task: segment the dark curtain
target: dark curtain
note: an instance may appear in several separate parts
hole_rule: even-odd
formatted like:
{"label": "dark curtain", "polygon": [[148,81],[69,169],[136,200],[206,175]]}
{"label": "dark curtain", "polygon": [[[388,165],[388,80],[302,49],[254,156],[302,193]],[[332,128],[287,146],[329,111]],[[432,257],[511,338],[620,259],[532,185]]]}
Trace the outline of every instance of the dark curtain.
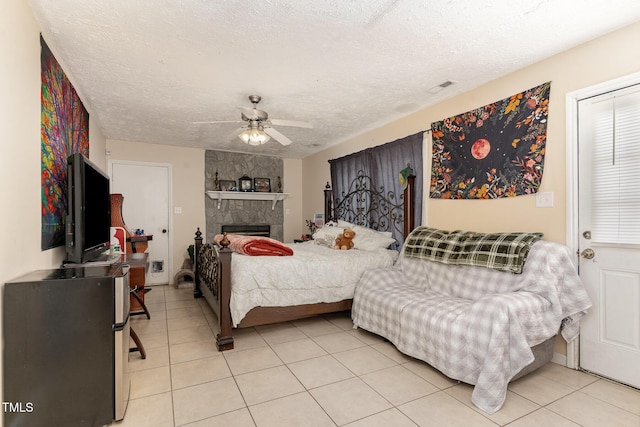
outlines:
{"label": "dark curtain", "polygon": [[[329,160],[334,200],[342,199],[343,195],[349,191],[349,187],[360,171],[371,178],[371,181],[377,190],[384,189],[385,194],[393,194],[396,199],[404,193],[399,178],[400,171],[410,165],[416,178],[415,183],[415,206],[414,210],[415,226],[420,225],[422,214],[422,199],[423,185],[422,181],[423,171],[423,157],[422,153],[423,139],[423,131],[379,146],[366,149],[337,159]],[[393,236],[401,246],[403,242],[402,232],[392,228]]]}

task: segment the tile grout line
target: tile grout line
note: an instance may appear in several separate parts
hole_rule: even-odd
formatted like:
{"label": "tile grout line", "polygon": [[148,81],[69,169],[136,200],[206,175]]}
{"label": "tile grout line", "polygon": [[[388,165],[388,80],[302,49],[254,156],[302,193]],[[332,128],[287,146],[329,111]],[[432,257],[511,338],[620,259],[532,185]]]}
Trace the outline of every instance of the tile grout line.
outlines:
{"label": "tile grout line", "polygon": [[[287,322],[302,334],[303,338],[297,340],[308,339],[319,347],[327,354],[304,358],[303,360],[310,360],[322,357],[329,356],[336,362],[356,378],[363,382],[366,386],[388,403],[392,407],[368,415],[362,419],[350,421],[351,422],[360,421],[368,417],[393,409],[397,410],[406,417],[413,423],[416,423],[398,407],[423,398],[424,396],[402,403],[402,405],[396,405],[389,401],[365,381],[361,377],[370,373],[377,372],[387,368],[382,368],[360,375],[355,373],[336,358],[335,354],[341,353],[350,350],[345,350],[333,353],[329,352],[316,341],[315,338],[325,335],[331,334],[331,332],[313,335],[306,333],[304,329],[293,322]],[[575,422],[560,413],[551,410],[549,406],[562,399],[580,392],[605,404],[612,408],[615,408],[636,417],[639,417],[634,412],[592,395],[584,392],[584,389],[600,381],[607,381],[606,379],[596,378],[597,379],[584,385],[572,386],[567,386],[571,392],[543,405],[539,404],[520,394],[512,390],[508,390],[523,399],[537,406],[534,410],[510,420],[503,425],[509,425],[538,411],[543,408],[564,419]],[[337,381],[310,389],[305,386],[291,368],[276,351],[274,345],[297,341],[296,339],[280,342],[269,342],[265,337],[257,328],[251,328],[264,342],[266,347],[275,354],[282,366],[286,367],[288,371],[302,387],[301,393],[307,393],[333,423],[337,425],[337,423],[326,410],[315,398],[311,392],[317,388],[337,383],[344,380]],[[248,411],[253,424],[257,425],[256,420],[238,383],[235,375],[224,352],[220,355],[225,358],[225,363],[243,400],[243,408]],[[169,336],[169,318],[165,316],[169,360],[173,424],[176,425],[175,412],[175,403],[173,399],[173,372],[171,358]],[[404,362],[399,362],[384,353],[381,348],[374,347],[380,343],[363,342],[363,347],[356,348],[368,348],[393,361],[395,366],[403,366],[410,362],[410,359]],[[209,318],[205,312],[205,306],[198,302],[199,311],[204,318],[215,339],[216,332]],[[427,394],[431,395],[435,393],[442,392],[456,386],[452,385],[442,388],[432,383],[420,375],[405,367],[407,369],[417,376],[435,387],[437,391]],[[560,378],[554,377],[553,372],[548,372],[544,377],[551,381],[563,384]],[[270,402],[287,397],[293,396],[300,393],[293,393],[288,395],[267,400],[258,404]],[[324,319],[339,328],[339,332],[347,333],[357,339],[361,339],[350,333],[332,322],[328,319]],[[497,425],[502,425],[477,411],[474,412],[481,414],[488,421]],[[455,396],[452,396],[446,393],[457,401],[468,407],[465,402],[463,402]],[[167,308],[166,291],[165,294],[164,305],[166,313]],[[257,347],[244,349],[240,351],[252,350],[263,346],[261,345]],[[250,372],[258,372],[270,368],[262,368]],[[236,411],[236,410],[224,412],[224,414]],[[590,373],[584,372],[588,375],[594,375]],[[222,413],[215,416],[223,415]]]}
{"label": "tile grout line", "polygon": [[167,289],[163,286],[163,297],[165,313],[165,322],[167,338],[167,349],[169,368],[170,392],[171,404],[172,418],[173,426],[176,427],[176,418],[175,403],[173,389],[173,372],[171,360],[171,350],[170,352],[171,344],[169,334],[168,316],[167,313],[168,310],[167,305]]}

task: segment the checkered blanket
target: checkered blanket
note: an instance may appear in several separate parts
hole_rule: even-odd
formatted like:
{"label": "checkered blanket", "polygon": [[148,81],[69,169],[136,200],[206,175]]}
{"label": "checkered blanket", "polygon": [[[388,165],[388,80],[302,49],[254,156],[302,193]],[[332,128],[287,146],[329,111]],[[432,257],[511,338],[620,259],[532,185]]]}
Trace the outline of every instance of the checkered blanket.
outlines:
{"label": "checkered blanket", "polygon": [[520,274],[532,244],[543,237],[542,233],[480,233],[460,231],[448,231],[424,227],[417,227],[408,237],[404,247],[405,255],[448,264],[479,266]]}
{"label": "checkered blanket", "polygon": [[530,348],[558,334],[559,329],[566,341],[572,341],[578,334],[578,320],[592,304],[574,268],[567,247],[540,239],[532,247],[521,275],[476,266],[452,265],[406,256],[406,250],[392,268],[369,270],[362,276],[355,290],[352,312],[354,325],[378,334],[388,339],[402,352],[428,363],[451,378],[475,385],[471,401],[490,415],[500,409],[504,402],[509,381],[520,371],[535,359]]}

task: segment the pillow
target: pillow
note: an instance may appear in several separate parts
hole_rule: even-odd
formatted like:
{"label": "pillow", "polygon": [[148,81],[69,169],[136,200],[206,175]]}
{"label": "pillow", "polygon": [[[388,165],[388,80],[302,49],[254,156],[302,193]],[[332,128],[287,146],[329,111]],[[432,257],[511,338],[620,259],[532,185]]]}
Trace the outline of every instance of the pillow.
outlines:
{"label": "pillow", "polygon": [[337,225],[340,227],[353,229],[356,225],[357,224],[352,223],[342,220],[338,220]]}
{"label": "pillow", "polygon": [[325,246],[330,248],[334,248],[336,239],[338,235],[342,233],[345,228],[343,227],[329,225],[325,225],[317,230],[313,235],[313,242],[318,245]]}
{"label": "pillow", "polygon": [[392,244],[397,242],[392,236],[392,232],[381,232],[361,226],[355,225],[352,227],[356,234],[353,240],[354,242],[354,248],[362,250],[371,251],[382,249],[387,249]]}
{"label": "pillow", "polygon": [[313,234],[313,240],[315,244],[325,246],[333,249],[335,245],[335,239],[348,227],[357,233],[353,239],[354,245],[354,249],[369,251],[375,251],[381,249],[386,249],[392,244],[397,242],[392,236],[391,232],[382,232],[350,223],[346,221],[339,220],[337,226],[330,223],[328,223]]}

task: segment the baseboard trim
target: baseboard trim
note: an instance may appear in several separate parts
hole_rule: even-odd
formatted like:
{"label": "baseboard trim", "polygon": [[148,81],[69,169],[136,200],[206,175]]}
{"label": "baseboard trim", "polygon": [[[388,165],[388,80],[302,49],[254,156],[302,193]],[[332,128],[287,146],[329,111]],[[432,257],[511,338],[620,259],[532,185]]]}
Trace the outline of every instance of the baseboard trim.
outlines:
{"label": "baseboard trim", "polygon": [[567,356],[556,352],[554,352],[551,362],[554,363],[567,367]]}

